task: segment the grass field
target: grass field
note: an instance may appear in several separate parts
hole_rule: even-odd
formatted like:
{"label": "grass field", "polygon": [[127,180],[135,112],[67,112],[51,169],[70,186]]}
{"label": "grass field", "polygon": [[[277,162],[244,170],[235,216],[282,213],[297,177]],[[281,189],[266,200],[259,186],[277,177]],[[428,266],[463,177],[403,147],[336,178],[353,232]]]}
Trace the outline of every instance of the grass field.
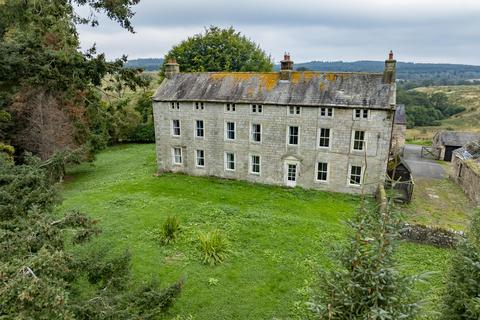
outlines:
{"label": "grass field", "polygon": [[[358,197],[348,195],[250,184],[243,182],[169,174],[155,177],[155,154],[153,145],[124,145],[111,148],[101,153],[93,164],[83,164],[70,169],[62,191],[64,201],[59,211],[77,208],[98,219],[103,233],[87,246],[107,246],[114,254],[128,248],[133,256],[133,275],[136,283],[158,275],[165,285],[183,277],[187,279],[181,296],[165,318],[172,319],[307,319],[312,317],[305,304],[310,298],[318,273],[335,267],[335,247],[344,243],[347,231],[344,221],[353,214],[358,203]],[[399,267],[404,273],[415,274],[427,271],[437,271],[427,283],[417,285],[416,294],[426,299],[426,312],[437,308],[451,251],[423,245],[403,243],[397,255]],[[224,264],[214,267],[203,265],[197,239],[199,232],[220,228],[228,237],[231,244],[231,253]],[[183,231],[177,242],[163,247],[154,239],[153,232],[169,215],[175,215],[181,219]],[[435,315],[421,319],[436,319]]]}
{"label": "grass field", "polygon": [[467,108],[464,112],[460,113],[449,118],[441,121],[441,126],[429,127],[420,127],[409,129],[407,131],[407,143],[425,144],[428,145],[435,133],[439,130],[475,131],[480,131],[480,86],[476,85],[469,85],[465,86],[439,86],[416,88],[415,90],[430,94],[440,92],[446,94],[450,103]]}

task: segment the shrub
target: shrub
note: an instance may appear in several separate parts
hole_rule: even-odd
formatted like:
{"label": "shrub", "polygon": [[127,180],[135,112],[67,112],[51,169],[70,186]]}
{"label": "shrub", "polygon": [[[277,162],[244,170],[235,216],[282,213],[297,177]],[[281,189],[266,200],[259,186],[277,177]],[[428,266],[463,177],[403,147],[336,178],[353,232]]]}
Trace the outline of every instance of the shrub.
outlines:
{"label": "shrub", "polygon": [[180,221],[177,217],[169,216],[162,225],[160,239],[163,244],[168,244],[174,242],[177,238],[181,230],[180,225]]}
{"label": "shrub", "polygon": [[127,140],[131,142],[140,142],[142,143],[155,142],[155,136],[154,127],[153,123],[142,123],[133,129],[133,130],[128,136]]}
{"label": "shrub", "polygon": [[229,244],[227,239],[221,231],[217,229],[213,230],[213,231],[205,233],[201,233],[199,236],[200,245],[203,253],[203,263],[208,264],[212,266],[214,265],[223,263],[228,254],[229,250]]}

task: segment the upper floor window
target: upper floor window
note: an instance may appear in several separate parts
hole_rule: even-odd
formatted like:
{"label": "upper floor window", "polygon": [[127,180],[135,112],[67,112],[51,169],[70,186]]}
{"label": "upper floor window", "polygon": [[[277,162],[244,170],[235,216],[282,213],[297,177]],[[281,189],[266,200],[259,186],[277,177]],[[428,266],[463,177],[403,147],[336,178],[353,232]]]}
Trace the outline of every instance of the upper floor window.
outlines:
{"label": "upper floor window", "polygon": [[320,129],[319,138],[319,147],[326,148],[330,147],[330,129],[328,128],[322,128]]}
{"label": "upper floor window", "polygon": [[226,125],[226,139],[233,140],[235,139],[235,122],[227,122]]}
{"label": "upper floor window", "polygon": [[368,119],[369,114],[369,110],[367,109],[354,109],[354,119]]}
{"label": "upper floor window", "polygon": [[261,124],[252,124],[251,138],[253,142],[261,142]]}
{"label": "upper floor window", "polygon": [[204,103],[202,102],[195,102],[194,105],[195,105],[195,109],[198,110],[204,110]]}
{"label": "upper floor window", "polygon": [[364,150],[365,146],[365,131],[354,131],[353,140],[353,150],[361,151]]}
{"label": "upper floor window", "polygon": [[175,164],[182,164],[183,159],[182,158],[182,148],[178,147],[174,147],[172,150],[173,162]]}
{"label": "upper floor window", "polygon": [[360,185],[362,181],[362,168],[363,167],[359,166],[352,165],[350,169],[350,174],[349,183],[352,185]]}
{"label": "upper floor window", "polygon": [[293,145],[298,145],[299,137],[299,127],[297,126],[289,126],[288,129],[288,144]]}
{"label": "upper floor window", "polygon": [[180,120],[176,119],[174,120],[172,120],[172,135],[175,136],[180,136],[181,134],[180,124]]}
{"label": "upper floor window", "polygon": [[259,104],[253,104],[251,105],[252,109],[252,113],[262,113],[263,111],[263,105]]}
{"label": "upper floor window", "polygon": [[333,116],[333,108],[321,107],[320,110],[320,116],[326,118],[332,118]]}
{"label": "upper floor window", "polygon": [[179,109],[180,107],[180,103],[178,102],[171,102],[170,105],[171,105],[171,109]]}
{"label": "upper floor window", "polygon": [[196,120],[196,137],[204,137],[204,121],[202,120]]}
{"label": "upper floor window", "polygon": [[260,156],[256,155],[252,155],[251,158],[251,173],[256,174],[260,174]]}
{"label": "upper floor window", "polygon": [[234,112],[236,109],[236,105],[233,103],[227,103],[225,107],[226,108],[225,110],[229,112]]}
{"label": "upper floor window", "polygon": [[326,162],[318,162],[317,165],[317,175],[316,177],[317,181],[327,181],[328,177],[328,163]]}
{"label": "upper floor window", "polygon": [[196,165],[199,167],[204,167],[205,165],[205,157],[204,150],[199,149],[197,150],[196,151]]}
{"label": "upper floor window", "polygon": [[225,155],[225,166],[226,170],[233,171],[235,170],[235,154],[233,153],[226,152]]}
{"label": "upper floor window", "polygon": [[292,115],[299,115],[301,112],[301,107],[299,106],[289,106],[288,111],[289,109],[289,114]]}

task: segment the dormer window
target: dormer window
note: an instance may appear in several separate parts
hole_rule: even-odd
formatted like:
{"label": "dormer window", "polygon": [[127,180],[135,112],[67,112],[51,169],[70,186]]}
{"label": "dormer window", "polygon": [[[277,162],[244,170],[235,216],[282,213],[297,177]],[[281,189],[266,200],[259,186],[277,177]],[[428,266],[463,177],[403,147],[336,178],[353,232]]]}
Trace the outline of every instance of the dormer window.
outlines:
{"label": "dormer window", "polygon": [[204,110],[204,103],[202,102],[195,102],[194,105],[195,105],[195,109],[198,110]]}
{"label": "dormer window", "polygon": [[227,112],[234,112],[236,108],[236,105],[233,103],[227,103],[225,107]]}

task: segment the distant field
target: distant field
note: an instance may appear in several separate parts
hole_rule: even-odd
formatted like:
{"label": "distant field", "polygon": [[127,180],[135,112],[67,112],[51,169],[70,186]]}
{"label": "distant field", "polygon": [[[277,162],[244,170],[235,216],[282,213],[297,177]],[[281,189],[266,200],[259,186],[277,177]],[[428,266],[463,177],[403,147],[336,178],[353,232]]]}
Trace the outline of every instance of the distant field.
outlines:
{"label": "distant field", "polygon": [[[63,185],[64,202],[59,211],[77,208],[97,219],[103,231],[89,246],[106,246],[113,253],[129,248],[133,256],[133,276],[136,283],[157,275],[165,285],[185,276],[186,280],[183,293],[165,319],[209,319],[312,319],[313,315],[305,304],[311,297],[319,271],[328,271],[335,267],[335,246],[344,244],[346,239],[345,221],[351,217],[359,203],[359,197],[350,195],[252,184],[244,182],[173,174],[154,176],[156,170],[154,144],[116,146],[100,153],[93,164],[84,163],[69,170],[67,180]],[[419,244],[402,243],[397,255],[398,266],[406,274],[416,274],[428,271],[436,271],[426,283],[419,284],[415,293],[426,300],[426,311],[437,310],[452,251]],[[230,239],[232,252],[223,265],[213,267],[202,265],[197,236],[199,232],[220,228]],[[181,218],[183,232],[176,243],[164,247],[156,241],[152,233],[170,214]],[[437,319],[433,314],[420,319]]]}
{"label": "distant field", "polygon": [[467,110],[442,121],[442,125],[438,127],[419,127],[407,130],[407,139],[415,141],[426,139],[427,140],[431,140],[434,134],[439,130],[480,131],[480,86],[470,85],[472,86],[440,86],[416,88],[417,91],[428,93],[432,93],[441,92],[446,94],[451,102],[457,105],[465,107]]}

